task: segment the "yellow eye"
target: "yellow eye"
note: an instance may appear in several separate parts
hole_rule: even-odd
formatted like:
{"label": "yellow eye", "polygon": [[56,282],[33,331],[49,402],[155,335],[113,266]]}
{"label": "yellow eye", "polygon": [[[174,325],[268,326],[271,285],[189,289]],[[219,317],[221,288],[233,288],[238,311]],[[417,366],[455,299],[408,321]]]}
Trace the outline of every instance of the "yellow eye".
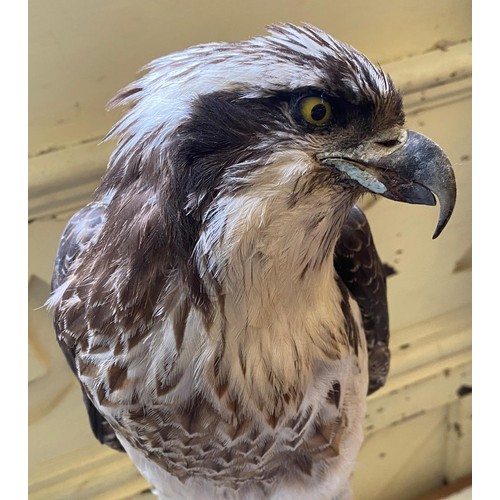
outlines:
{"label": "yellow eye", "polygon": [[302,117],[309,123],[313,125],[320,126],[324,125],[330,121],[332,112],[330,103],[319,96],[309,96],[300,100],[299,105],[299,109]]}

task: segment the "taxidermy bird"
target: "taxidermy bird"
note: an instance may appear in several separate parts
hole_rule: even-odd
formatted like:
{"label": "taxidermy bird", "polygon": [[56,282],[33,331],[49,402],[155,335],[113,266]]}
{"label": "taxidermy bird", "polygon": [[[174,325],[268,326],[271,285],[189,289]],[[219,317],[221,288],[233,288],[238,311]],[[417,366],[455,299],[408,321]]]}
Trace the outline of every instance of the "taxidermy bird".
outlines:
{"label": "taxidermy bird", "polygon": [[364,215],[355,204],[362,194],[371,193],[401,202],[435,205],[434,192],[441,205],[436,237],[447,223],[455,203],[454,173],[445,154],[432,140],[405,128],[401,96],[385,73],[356,50],[312,26],[271,26],[268,35],[237,43],[213,43],[196,46],[151,62],[144,76],[121,91],[109,104],[129,109],[107,135],[118,143],[92,202],[71,218],[62,236],[56,260],[50,301],[59,343],[80,382],[93,430],[99,441],[125,451],[161,498],[216,499],[344,499],[351,498],[350,480],[361,443],[366,396],[384,384],[389,369],[388,328],[385,276]]}

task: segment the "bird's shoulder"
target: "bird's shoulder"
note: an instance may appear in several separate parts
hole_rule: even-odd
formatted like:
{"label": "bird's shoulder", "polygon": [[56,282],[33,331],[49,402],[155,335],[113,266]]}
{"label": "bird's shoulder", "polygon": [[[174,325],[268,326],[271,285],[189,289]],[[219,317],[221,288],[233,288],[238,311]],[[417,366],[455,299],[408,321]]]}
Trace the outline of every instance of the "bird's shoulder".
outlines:
{"label": "bird's shoulder", "polygon": [[[71,267],[78,258],[97,238],[105,221],[107,201],[99,200],[87,205],[73,215],[69,220],[61,236],[54,264],[51,287],[53,292],[63,284],[70,272]],[[120,451],[124,451],[109,423],[91,402],[82,386],[82,394],[93,434],[100,442]],[[70,348],[63,342],[58,342],[72,371],[77,375],[76,360],[76,354],[74,349]],[[55,320],[54,324],[59,341],[59,333],[58,322]]]}
{"label": "bird's shoulder", "polygon": [[80,255],[95,241],[101,230],[105,221],[105,212],[108,204],[107,201],[100,200],[90,203],[74,214],[69,220],[65,227],[60,239],[54,265],[52,280],[52,292],[65,281],[71,266]]}

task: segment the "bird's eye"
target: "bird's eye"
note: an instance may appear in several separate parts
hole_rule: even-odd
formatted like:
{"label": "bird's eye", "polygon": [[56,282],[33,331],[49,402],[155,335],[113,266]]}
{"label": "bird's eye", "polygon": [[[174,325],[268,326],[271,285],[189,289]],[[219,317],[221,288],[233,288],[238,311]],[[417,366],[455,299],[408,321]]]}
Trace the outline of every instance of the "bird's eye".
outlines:
{"label": "bird's eye", "polygon": [[318,96],[310,96],[302,98],[299,102],[299,110],[302,117],[305,120],[310,124],[317,126],[321,126],[326,124],[330,121],[332,112],[331,106],[329,102]]}

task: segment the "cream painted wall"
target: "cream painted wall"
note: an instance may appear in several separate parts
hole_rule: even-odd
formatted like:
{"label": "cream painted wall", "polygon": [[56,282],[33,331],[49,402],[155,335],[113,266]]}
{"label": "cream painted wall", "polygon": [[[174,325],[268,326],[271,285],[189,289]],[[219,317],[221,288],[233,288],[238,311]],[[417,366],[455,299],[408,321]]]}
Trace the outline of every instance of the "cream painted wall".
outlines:
{"label": "cream painted wall", "polygon": [[459,397],[458,388],[471,385],[471,97],[471,2],[465,0],[325,1],[239,1],[39,0],[30,2],[29,81],[30,222],[29,227],[29,377],[30,419],[29,482],[31,499],[95,499],[146,498],[139,493],[148,487],[124,456],[99,445],[91,435],[78,387],[56,344],[49,314],[39,308],[45,300],[58,238],[68,217],[89,198],[103,171],[113,144],[95,146],[118,116],[104,111],[105,103],[119,88],[135,78],[138,69],[153,58],[195,43],[218,40],[236,40],[263,33],[265,25],[276,21],[312,22],[361,50],[374,60],[381,61],[404,91],[409,125],[434,138],[449,154],[455,168],[459,190],[457,207],[449,226],[438,240],[431,240],[438,209],[401,205],[384,200],[364,202],[381,257],[398,271],[389,280],[393,362],[388,385],[371,397],[365,427],[366,437],[354,481],[357,500],[412,500],[447,479],[451,481],[470,472],[471,396]]}

